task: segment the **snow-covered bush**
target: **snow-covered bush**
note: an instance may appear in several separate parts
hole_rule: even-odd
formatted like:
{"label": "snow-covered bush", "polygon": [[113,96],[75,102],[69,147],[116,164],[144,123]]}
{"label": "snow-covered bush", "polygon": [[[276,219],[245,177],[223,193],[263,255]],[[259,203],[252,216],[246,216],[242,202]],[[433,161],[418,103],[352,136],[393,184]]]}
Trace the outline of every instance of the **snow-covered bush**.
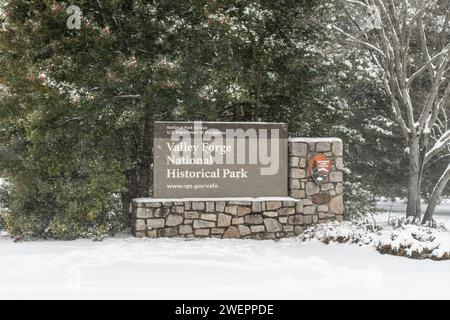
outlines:
{"label": "snow-covered bush", "polygon": [[375,222],[365,219],[361,219],[354,221],[345,221],[341,222],[335,221],[331,221],[323,224],[319,224],[306,229],[303,235],[303,239],[306,240],[316,239],[327,244],[332,242],[343,243],[353,243],[361,245],[366,245],[372,243],[376,237],[378,233],[382,230],[382,226]]}
{"label": "snow-covered bush", "polygon": [[441,240],[441,235],[447,231],[443,225],[437,225],[432,227],[421,225],[417,219],[405,218],[399,218],[388,221],[388,225],[392,228],[388,232],[383,234],[378,240],[375,246],[378,251],[383,254],[388,254],[419,259],[424,259],[429,258],[435,260],[445,260],[450,259],[450,243]]}
{"label": "snow-covered bush", "polygon": [[443,225],[428,226],[422,225],[417,220],[402,218],[390,219],[387,223],[376,222],[365,219],[353,221],[345,221],[341,222],[335,221],[325,223],[313,226],[305,230],[301,240],[306,241],[315,239],[327,244],[332,243],[349,243],[361,245],[372,245],[381,253],[417,259],[450,260],[450,236]]}

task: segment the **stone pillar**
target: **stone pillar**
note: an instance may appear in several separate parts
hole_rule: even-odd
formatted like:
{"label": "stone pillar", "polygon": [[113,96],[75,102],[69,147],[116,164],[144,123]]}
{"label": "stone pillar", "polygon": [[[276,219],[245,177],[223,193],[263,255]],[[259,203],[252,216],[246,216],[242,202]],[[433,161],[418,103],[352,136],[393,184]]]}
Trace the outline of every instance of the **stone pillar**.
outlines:
{"label": "stone pillar", "polygon": [[[312,215],[314,222],[321,222],[328,219],[333,219],[342,220],[344,211],[343,198],[343,149],[342,140],[337,138],[290,138],[288,143],[289,147],[289,196],[296,199],[302,199],[303,203],[303,215]],[[321,185],[317,185],[309,174],[308,165],[308,159],[312,157],[316,153],[324,153],[331,161],[331,170],[328,182]]]}

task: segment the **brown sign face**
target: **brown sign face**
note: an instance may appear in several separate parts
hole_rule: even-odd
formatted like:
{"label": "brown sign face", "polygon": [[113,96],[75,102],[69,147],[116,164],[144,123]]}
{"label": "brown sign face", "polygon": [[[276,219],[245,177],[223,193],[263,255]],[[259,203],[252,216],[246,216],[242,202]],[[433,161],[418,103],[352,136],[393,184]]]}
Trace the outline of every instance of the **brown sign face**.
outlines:
{"label": "brown sign face", "polygon": [[310,158],[309,161],[309,172],[312,177],[317,184],[320,184],[325,183],[329,181],[329,175],[331,168],[331,163],[330,159],[323,154],[316,154]]}
{"label": "brown sign face", "polygon": [[287,184],[288,171],[287,128],[285,124],[265,123],[205,122],[155,122],[154,147],[154,196],[158,198],[178,198],[243,197],[288,196]]}

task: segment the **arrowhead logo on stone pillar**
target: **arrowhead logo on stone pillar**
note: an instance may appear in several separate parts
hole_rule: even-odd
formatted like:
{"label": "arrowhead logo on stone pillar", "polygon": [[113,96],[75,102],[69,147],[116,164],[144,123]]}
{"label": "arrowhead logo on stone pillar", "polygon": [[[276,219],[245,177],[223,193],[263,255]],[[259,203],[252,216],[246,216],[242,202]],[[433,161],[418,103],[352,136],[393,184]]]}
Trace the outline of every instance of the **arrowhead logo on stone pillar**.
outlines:
{"label": "arrowhead logo on stone pillar", "polygon": [[329,175],[331,168],[331,161],[325,154],[319,153],[314,155],[310,158],[308,163],[310,176],[313,178],[316,183],[320,185],[329,181]]}

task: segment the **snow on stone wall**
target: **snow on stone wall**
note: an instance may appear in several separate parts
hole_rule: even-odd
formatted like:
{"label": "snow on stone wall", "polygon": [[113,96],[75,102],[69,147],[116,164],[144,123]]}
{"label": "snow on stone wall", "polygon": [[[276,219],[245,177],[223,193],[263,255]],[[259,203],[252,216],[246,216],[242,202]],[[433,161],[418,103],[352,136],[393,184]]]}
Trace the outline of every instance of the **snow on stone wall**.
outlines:
{"label": "snow on stone wall", "polygon": [[[184,237],[188,238],[199,237],[273,239],[290,237],[301,234],[305,226],[332,220],[343,220],[343,148],[341,139],[331,138],[295,138],[289,140],[289,197],[272,198],[186,199],[167,199],[143,198],[133,200],[131,211],[132,231],[136,237]],[[318,186],[309,174],[308,165],[308,159],[316,153],[323,153],[331,159],[331,169],[329,182]]]}

